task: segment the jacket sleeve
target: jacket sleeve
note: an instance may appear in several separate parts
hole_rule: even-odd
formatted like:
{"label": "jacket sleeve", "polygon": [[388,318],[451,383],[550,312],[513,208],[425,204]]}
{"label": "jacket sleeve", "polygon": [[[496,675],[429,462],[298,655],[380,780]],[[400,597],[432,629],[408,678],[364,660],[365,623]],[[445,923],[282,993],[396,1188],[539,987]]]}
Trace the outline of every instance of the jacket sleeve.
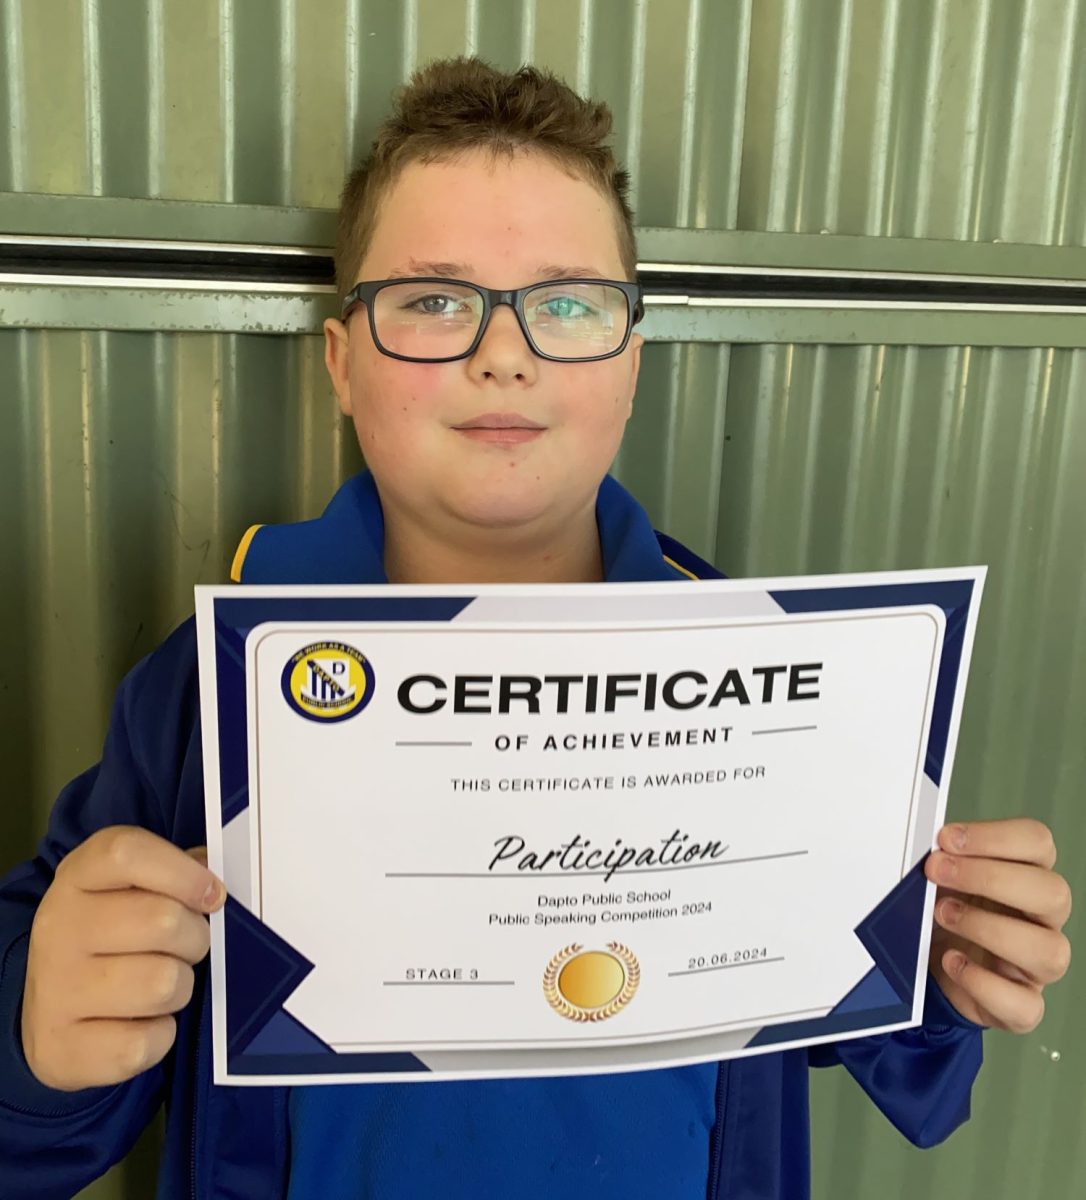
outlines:
{"label": "jacket sleeve", "polygon": [[101,762],[71,782],[58,797],[34,858],[16,866],[0,882],[0,1194],[6,1199],[70,1197],[126,1155],[159,1106],[164,1092],[164,1062],[120,1085],[66,1092],[45,1086],[30,1071],[21,1046],[20,1020],[31,926],[40,900],[51,883],[60,860],[100,828],[120,824],[139,825],[165,837],[168,822],[131,738],[134,709],[142,693],[149,660],[145,658],[123,682],[117,693]]}
{"label": "jacket sleeve", "polygon": [[929,972],[922,1025],[915,1028],[807,1048],[810,1065],[817,1067],[843,1064],[891,1122],[912,1143],[925,1149],[941,1142],[970,1117],[970,1092],[982,1062],[982,1033],[985,1028],[958,1014]]}

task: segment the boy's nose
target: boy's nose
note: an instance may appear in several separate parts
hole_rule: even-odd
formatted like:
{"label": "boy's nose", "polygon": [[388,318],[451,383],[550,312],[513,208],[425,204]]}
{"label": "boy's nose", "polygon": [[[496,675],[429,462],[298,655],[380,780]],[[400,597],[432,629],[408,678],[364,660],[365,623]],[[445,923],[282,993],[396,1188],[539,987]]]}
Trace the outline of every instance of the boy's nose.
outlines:
{"label": "boy's nose", "polygon": [[477,349],[468,361],[469,371],[480,378],[490,376],[502,382],[520,378],[530,382],[536,378],[538,359],[524,336],[514,311],[510,305],[500,304],[493,309],[489,324]]}

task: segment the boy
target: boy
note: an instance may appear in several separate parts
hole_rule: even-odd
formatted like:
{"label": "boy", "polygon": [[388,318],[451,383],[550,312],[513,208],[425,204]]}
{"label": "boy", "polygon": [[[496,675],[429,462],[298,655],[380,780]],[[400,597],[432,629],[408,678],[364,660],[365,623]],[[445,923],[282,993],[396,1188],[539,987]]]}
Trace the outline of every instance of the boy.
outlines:
{"label": "boy", "polygon": [[[961,854],[933,854],[927,874],[981,900],[939,920],[923,1026],[902,1033],[683,1069],[563,1079],[368,1086],[237,1088],[211,1086],[206,919],[224,900],[206,868],[194,632],[189,621],[126,678],[119,691],[101,764],[62,792],[36,859],[12,871],[0,887],[0,1191],[6,1198],[69,1196],[124,1155],[165,1095],[169,1109],[159,1197],[535,1196],[804,1198],[808,1193],[807,1066],[843,1063],[901,1131],[920,1146],[939,1142],[966,1118],[984,1025],[1031,1029],[1041,1017],[1041,988],[1066,970],[1067,885],[1050,870],[1055,856],[1048,830],[1030,821],[970,824]],[[343,194],[336,262],[343,318],[326,322],[326,363],[343,412],[351,416],[370,471],[344,484],[319,521],[247,533],[234,564],[242,582],[556,582],[684,578],[713,570],[654,534],[643,509],[606,474],[630,414],[640,358],[634,239],[622,172],[603,143],[611,124],[606,107],[582,101],[553,78],[527,68],[510,77],[471,59],[434,64],[416,76]],[[493,297],[488,323],[482,289],[513,289],[549,282],[512,309],[509,294]]]}

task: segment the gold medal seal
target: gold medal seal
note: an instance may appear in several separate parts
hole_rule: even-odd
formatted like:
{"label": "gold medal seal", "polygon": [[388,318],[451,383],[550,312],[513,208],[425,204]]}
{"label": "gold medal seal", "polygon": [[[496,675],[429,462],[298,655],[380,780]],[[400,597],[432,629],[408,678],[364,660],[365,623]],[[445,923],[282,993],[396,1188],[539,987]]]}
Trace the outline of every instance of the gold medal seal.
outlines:
{"label": "gold medal seal", "polygon": [[634,953],[619,942],[610,942],[607,951],[597,950],[585,951],[581,944],[572,944],[555,954],[549,962],[543,976],[543,992],[550,1006],[561,1015],[575,1022],[595,1022],[608,1019],[623,1009],[634,996],[640,981],[640,965]]}

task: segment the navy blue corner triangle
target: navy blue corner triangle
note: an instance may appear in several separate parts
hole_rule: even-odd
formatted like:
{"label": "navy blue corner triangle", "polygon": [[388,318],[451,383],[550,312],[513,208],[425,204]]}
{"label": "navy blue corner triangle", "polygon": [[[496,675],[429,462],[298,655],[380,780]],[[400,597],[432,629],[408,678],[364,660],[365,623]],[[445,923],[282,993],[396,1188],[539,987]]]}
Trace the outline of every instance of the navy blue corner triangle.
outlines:
{"label": "navy blue corner triangle", "polygon": [[249,1043],[245,1051],[246,1055],[291,1054],[335,1054],[334,1049],[326,1043],[288,1012],[279,1008]]}
{"label": "navy blue corner triangle", "polygon": [[888,1025],[908,1021],[912,1014],[915,970],[922,929],[922,918],[927,882],[922,862],[909,872],[857,926],[854,932],[876,965],[823,1017],[764,1027],[747,1045],[751,1048],[817,1037],[831,1039],[834,1035],[869,1026]]}
{"label": "navy blue corner triangle", "polygon": [[908,1022],[911,1016],[911,1006],[899,1003],[877,1008],[867,1008],[859,1013],[834,1011],[823,1017],[765,1027],[746,1044],[748,1048],[762,1047],[795,1041],[818,1038],[829,1041],[838,1035],[862,1029]]}
{"label": "navy blue corner triangle", "polygon": [[833,1009],[831,1015],[859,1012],[869,1009],[894,1006],[900,1003],[900,998],[883,973],[875,966],[868,973]]}
{"label": "navy blue corner triangle", "polygon": [[244,636],[216,616],[215,628],[217,669],[216,673],[220,780],[223,825],[248,806],[247,722]]}
{"label": "navy blue corner triangle", "polygon": [[227,1053],[229,1058],[242,1053],[278,1012],[283,1004],[313,969],[314,965],[239,903],[228,897],[224,911],[227,973]]}
{"label": "navy blue corner triangle", "polygon": [[922,920],[927,884],[922,862],[909,871],[895,887],[855,929],[856,936],[894,989],[901,1001],[911,1006],[913,1000],[916,966],[922,930]]}
{"label": "navy blue corner triangle", "polygon": [[801,589],[774,591],[769,594],[788,613],[821,611],[830,606],[835,609],[888,607],[930,604],[941,608],[947,616],[925,761],[925,772],[938,786],[941,781],[949,735],[956,682],[963,652],[968,616],[974,593],[973,580],[962,579],[927,583],[876,584],[832,589],[832,595],[826,589]]}
{"label": "navy blue corner triangle", "polygon": [[313,969],[313,964],[236,901],[228,898],[226,911],[227,970],[230,977],[227,1008],[227,1058],[230,1072],[237,1075],[322,1074],[429,1072],[424,1062],[410,1052],[339,1053],[281,1007]]}
{"label": "navy blue corner triangle", "polygon": [[275,597],[259,599],[220,597],[215,600],[216,678],[219,731],[219,767],[223,826],[249,806],[246,671],[245,641],[255,624],[272,620],[320,621],[325,620],[391,620],[450,621],[472,603],[474,596],[428,597],[356,598]]}
{"label": "navy blue corner triangle", "polygon": [[425,1073],[431,1070],[420,1058],[407,1052],[357,1053],[337,1053],[331,1058],[321,1053],[258,1054],[248,1053],[229,1059],[230,1074],[259,1077],[289,1074],[302,1075],[314,1073],[329,1076],[351,1074]]}
{"label": "navy blue corner triangle", "polygon": [[451,621],[475,599],[472,595],[462,596],[416,596],[352,598],[348,597],[266,597],[255,599],[238,596],[217,597],[215,601],[216,619],[240,632],[249,633],[257,623],[274,621],[339,622],[352,621]]}

